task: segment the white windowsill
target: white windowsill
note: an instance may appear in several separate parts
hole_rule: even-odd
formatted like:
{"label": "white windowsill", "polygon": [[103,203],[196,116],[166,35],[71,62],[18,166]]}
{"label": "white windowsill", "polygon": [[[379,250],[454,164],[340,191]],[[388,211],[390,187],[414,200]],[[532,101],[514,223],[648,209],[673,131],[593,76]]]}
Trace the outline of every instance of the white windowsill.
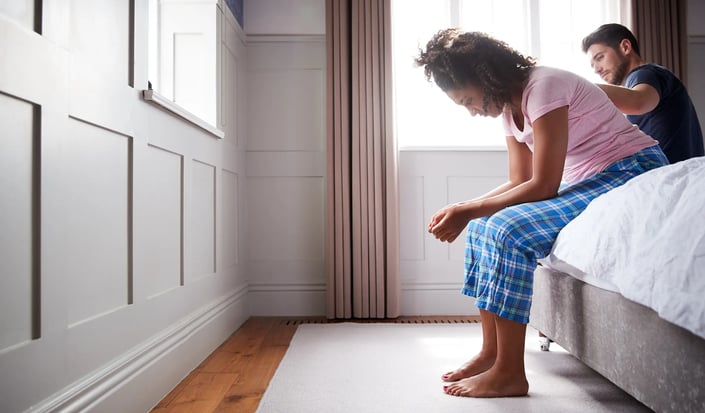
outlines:
{"label": "white windowsill", "polygon": [[217,128],[170,100],[160,95],[153,90],[147,89],[142,91],[144,100],[148,101],[166,110],[199,127],[217,138],[222,139],[224,138],[224,132]]}
{"label": "white windowsill", "polygon": [[470,152],[506,152],[507,150],[506,146],[496,145],[469,145],[467,146],[401,146],[397,149],[401,152],[432,152],[447,151]]}

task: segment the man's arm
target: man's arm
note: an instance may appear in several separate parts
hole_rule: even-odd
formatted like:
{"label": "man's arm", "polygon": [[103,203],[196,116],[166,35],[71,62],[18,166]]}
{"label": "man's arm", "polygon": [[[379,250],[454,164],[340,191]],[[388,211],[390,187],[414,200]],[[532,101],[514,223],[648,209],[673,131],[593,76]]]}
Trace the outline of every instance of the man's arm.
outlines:
{"label": "man's arm", "polygon": [[606,84],[598,84],[597,86],[601,88],[620,111],[628,115],[641,115],[651,111],[656,108],[660,100],[660,96],[655,88],[645,83],[641,83],[630,89],[625,87]]}

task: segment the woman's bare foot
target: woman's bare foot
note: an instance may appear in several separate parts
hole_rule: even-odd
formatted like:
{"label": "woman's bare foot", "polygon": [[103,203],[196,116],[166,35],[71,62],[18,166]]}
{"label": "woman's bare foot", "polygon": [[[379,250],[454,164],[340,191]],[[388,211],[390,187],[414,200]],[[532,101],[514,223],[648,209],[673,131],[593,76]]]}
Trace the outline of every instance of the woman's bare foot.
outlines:
{"label": "woman's bare foot", "polygon": [[443,390],[446,394],[457,396],[482,398],[499,397],[514,397],[527,395],[529,387],[525,374],[513,372],[503,372],[496,368],[491,368],[484,372],[464,379],[458,382],[444,386]]}
{"label": "woman's bare foot", "polygon": [[455,382],[459,380],[471,377],[481,373],[491,368],[494,364],[495,360],[495,356],[486,356],[481,353],[472,359],[464,364],[454,371],[448,372],[442,375],[442,380],[446,382]]}

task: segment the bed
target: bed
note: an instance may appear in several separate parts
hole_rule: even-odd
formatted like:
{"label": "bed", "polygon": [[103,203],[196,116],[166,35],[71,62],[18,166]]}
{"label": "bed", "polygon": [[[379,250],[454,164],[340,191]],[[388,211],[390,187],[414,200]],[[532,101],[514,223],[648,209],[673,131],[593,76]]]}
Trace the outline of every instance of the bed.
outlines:
{"label": "bed", "polygon": [[650,171],[594,200],[585,211],[561,231],[549,256],[541,260],[535,274],[533,299],[530,324],[549,338],[656,412],[705,412],[705,210],[705,157],[699,157]]}

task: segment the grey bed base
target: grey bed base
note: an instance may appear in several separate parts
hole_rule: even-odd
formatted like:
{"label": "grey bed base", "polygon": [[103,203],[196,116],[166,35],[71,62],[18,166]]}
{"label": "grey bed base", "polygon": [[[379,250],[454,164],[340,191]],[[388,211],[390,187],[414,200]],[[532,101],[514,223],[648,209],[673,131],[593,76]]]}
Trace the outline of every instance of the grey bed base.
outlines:
{"label": "grey bed base", "polygon": [[534,293],[530,319],[530,325],[544,334],[593,369],[656,412],[705,412],[705,340],[680,327],[661,319],[654,310],[626,299],[622,295],[589,285],[571,276],[539,266],[534,276]]}

